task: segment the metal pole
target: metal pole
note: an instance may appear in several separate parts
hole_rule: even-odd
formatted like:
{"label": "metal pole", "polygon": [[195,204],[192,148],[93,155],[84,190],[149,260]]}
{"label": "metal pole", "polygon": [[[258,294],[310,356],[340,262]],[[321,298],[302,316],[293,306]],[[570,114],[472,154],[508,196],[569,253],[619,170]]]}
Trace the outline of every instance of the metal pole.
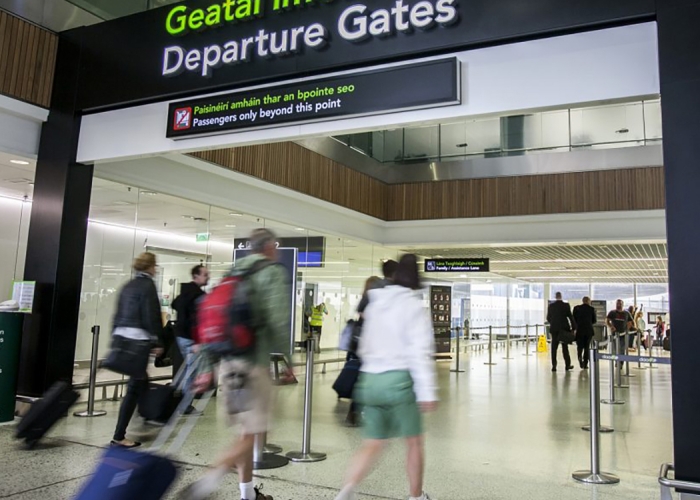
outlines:
{"label": "metal pole", "polygon": [[326,459],[327,455],[324,453],[311,452],[311,430],[312,408],[313,386],[313,357],[315,350],[315,338],[311,337],[306,340],[306,372],[305,389],[304,412],[302,452],[290,452],[285,455],[293,462],[318,462]]}
{"label": "metal pole", "polygon": [[508,360],[513,359],[510,355],[511,339],[511,328],[509,320],[506,327],[507,331],[506,338],[506,355],[507,356],[502,359]]}
{"label": "metal pole", "polygon": [[265,470],[283,467],[289,463],[289,458],[271,453],[265,452],[266,442],[266,434],[256,434],[254,439],[253,462],[253,470]]}
{"label": "metal pole", "polygon": [[461,373],[465,371],[465,370],[460,369],[460,335],[461,329],[459,326],[455,328],[456,332],[456,364],[455,368],[450,370],[452,372],[457,373]]}
{"label": "metal pole", "polygon": [[93,335],[92,344],[92,351],[90,365],[88,397],[88,402],[87,411],[79,412],[75,412],[73,416],[80,417],[97,417],[106,415],[107,411],[95,411],[94,407],[96,384],[97,366],[97,362],[99,346],[100,325],[94,325],[91,330]]}
{"label": "metal pole", "polygon": [[590,377],[590,409],[591,427],[590,440],[591,444],[590,459],[591,466],[590,470],[575,471],[572,475],[573,479],[580,482],[596,484],[615,484],[621,482],[617,476],[607,473],[600,472],[600,445],[599,438],[600,405],[599,383],[598,378],[599,372],[597,358],[598,343],[596,341],[591,349],[591,359],[592,367]]}
{"label": "metal pole", "polygon": [[[625,404],[625,402],[621,400],[616,400],[615,387],[615,382],[616,362],[613,358],[610,361],[610,399],[600,401],[604,404],[619,405]],[[613,355],[617,355],[618,345],[618,336],[613,333],[611,337],[612,346],[611,351]]]}
{"label": "metal pole", "polygon": [[[635,377],[635,375],[634,374],[630,374],[630,362],[628,361],[625,366],[625,377],[629,378],[631,377]],[[627,338],[625,342],[625,354],[629,356],[629,338]],[[639,351],[636,352],[639,354]]]}
{"label": "metal pole", "polygon": [[525,324],[526,334],[526,351],[523,355],[528,357],[531,356],[529,349],[530,342],[529,333],[530,326],[528,323],[526,326]]}
{"label": "metal pole", "polygon": [[490,324],[489,329],[488,349],[489,351],[489,361],[484,365],[494,365],[497,363],[494,363],[492,359],[493,349],[493,328]]}
{"label": "metal pole", "polygon": [[[620,355],[624,355],[626,352],[626,348],[628,340],[626,335],[620,335],[617,340],[616,347],[616,354]],[[619,360],[616,364],[617,382],[617,388],[621,389],[625,388],[629,388],[629,386],[622,383],[623,372],[622,367],[623,362]],[[621,349],[619,343],[621,338],[623,342],[623,346]]]}
{"label": "metal pole", "polygon": [[637,369],[640,370],[644,370],[647,368],[642,366],[641,362],[642,344],[643,341],[642,336],[647,332],[638,332],[637,343],[638,364]]}
{"label": "metal pole", "polygon": [[[589,357],[589,361],[592,365],[590,377],[595,377],[596,393],[596,405],[597,427],[599,433],[610,433],[614,431],[613,428],[601,425],[600,420],[600,374],[599,363],[597,359],[598,345],[597,341],[594,340]],[[582,430],[586,431],[590,431],[592,426],[590,425],[582,426]]]}

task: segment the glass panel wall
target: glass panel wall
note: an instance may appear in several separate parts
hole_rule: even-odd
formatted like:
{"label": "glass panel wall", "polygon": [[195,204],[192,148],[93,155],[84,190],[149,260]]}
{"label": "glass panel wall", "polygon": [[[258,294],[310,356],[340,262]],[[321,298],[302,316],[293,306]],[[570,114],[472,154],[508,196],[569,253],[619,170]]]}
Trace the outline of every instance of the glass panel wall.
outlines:
{"label": "glass panel wall", "polygon": [[662,139],[661,122],[661,104],[659,99],[637,102],[540,112],[523,115],[462,120],[442,124],[337,136],[333,138],[382,163],[408,162],[421,160],[444,161],[507,156],[533,153],[638,146],[657,143]]}

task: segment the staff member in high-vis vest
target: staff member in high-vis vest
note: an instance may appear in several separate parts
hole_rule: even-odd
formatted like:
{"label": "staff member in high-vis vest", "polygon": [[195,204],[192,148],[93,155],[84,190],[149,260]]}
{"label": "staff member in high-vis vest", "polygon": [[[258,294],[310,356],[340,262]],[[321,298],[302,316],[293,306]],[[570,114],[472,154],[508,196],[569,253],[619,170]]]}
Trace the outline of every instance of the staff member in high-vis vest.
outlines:
{"label": "staff member in high-vis vest", "polygon": [[316,339],[315,353],[320,353],[320,343],[324,316],[329,314],[327,307],[325,303],[320,303],[312,308],[309,320],[310,330],[311,335]]}

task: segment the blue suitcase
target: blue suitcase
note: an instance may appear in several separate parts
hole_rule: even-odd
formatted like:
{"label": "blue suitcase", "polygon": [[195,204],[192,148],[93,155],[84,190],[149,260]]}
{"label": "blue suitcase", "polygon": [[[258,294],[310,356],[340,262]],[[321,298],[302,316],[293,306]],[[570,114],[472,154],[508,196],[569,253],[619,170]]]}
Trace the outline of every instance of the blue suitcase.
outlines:
{"label": "blue suitcase", "polygon": [[102,457],[96,472],[76,498],[78,500],[115,500],[130,499],[159,500],[164,496],[177,477],[177,470],[173,462],[167,458],[154,453],[136,451],[132,449],[116,448],[110,448]]}
{"label": "blue suitcase", "polygon": [[[114,447],[107,450],[102,457],[95,473],[74,500],[158,500],[163,498],[179,474],[172,459],[158,453],[178,425],[186,409],[193,400],[193,394],[183,397],[174,414],[160,433],[150,450],[144,451]],[[202,397],[197,406],[199,411],[182,419],[185,423],[167,452],[174,453],[181,448],[212,395],[214,391],[209,391]]]}
{"label": "blue suitcase", "polygon": [[354,388],[359,376],[359,370],[361,366],[360,360],[355,358],[356,359],[349,359],[345,364],[338,377],[332,386],[339,398],[348,399],[352,399]]}

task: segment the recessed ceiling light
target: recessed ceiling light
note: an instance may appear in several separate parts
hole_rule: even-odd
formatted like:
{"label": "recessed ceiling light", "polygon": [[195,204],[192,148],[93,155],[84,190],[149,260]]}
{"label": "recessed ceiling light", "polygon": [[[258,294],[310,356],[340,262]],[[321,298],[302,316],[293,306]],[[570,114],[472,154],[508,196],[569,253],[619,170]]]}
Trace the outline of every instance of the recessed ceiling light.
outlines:
{"label": "recessed ceiling light", "polygon": [[12,159],[14,160],[10,160],[10,164],[11,163],[19,165],[29,165],[29,162],[22,160],[16,160]]}
{"label": "recessed ceiling light", "polygon": [[296,227],[298,228],[294,228],[298,231],[305,231],[305,229],[303,228]]}
{"label": "recessed ceiling light", "polygon": [[225,227],[230,228],[235,228],[236,226],[237,225],[230,224],[226,224]]}
{"label": "recessed ceiling light", "polygon": [[461,273],[460,278],[466,278],[468,277],[467,274],[462,274]]}
{"label": "recessed ceiling light", "polygon": [[141,191],[141,195],[142,194],[150,196],[154,196],[158,195],[158,193],[153,191]]}
{"label": "recessed ceiling light", "polygon": [[244,216],[242,215],[244,214],[233,212],[232,212],[228,214],[231,216],[240,217]]}

